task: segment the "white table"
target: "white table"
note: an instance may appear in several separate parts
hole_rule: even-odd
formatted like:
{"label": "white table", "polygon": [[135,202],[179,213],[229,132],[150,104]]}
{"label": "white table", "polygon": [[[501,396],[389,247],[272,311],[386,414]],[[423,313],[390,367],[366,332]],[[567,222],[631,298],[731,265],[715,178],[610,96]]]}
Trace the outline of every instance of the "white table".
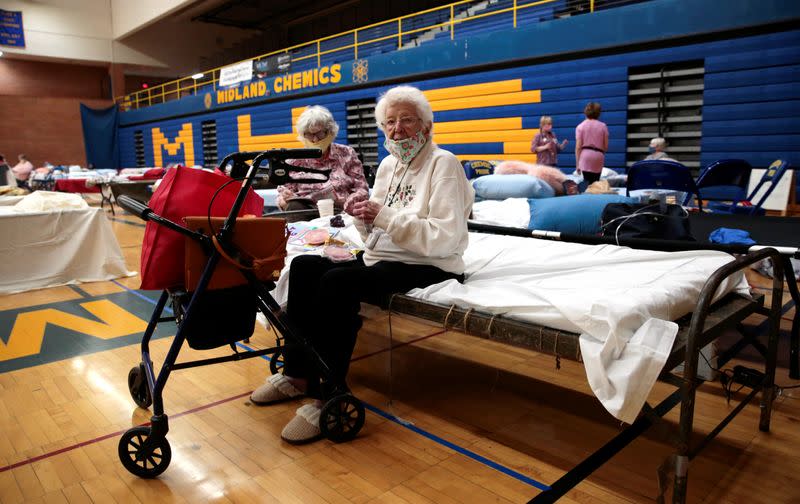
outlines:
{"label": "white table", "polygon": [[18,213],[13,211],[13,206],[0,207],[0,293],[10,293],[74,283],[108,280],[136,274],[127,270],[122,252],[110,224],[102,210],[98,208],[44,212]]}
{"label": "white table", "polygon": [[0,195],[0,206],[13,206],[24,198],[24,196],[16,196]]}

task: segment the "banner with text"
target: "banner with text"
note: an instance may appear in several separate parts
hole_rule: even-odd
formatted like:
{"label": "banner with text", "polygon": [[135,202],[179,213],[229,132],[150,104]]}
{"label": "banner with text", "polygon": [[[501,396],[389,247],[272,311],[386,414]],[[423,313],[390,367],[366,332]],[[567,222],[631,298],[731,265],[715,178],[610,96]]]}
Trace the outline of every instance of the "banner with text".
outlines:
{"label": "banner with text", "polygon": [[0,45],[15,47],[20,48],[25,48],[25,43],[21,11],[9,11],[0,9]]}
{"label": "banner with text", "polygon": [[224,67],[220,69],[219,87],[225,87],[230,86],[238,83],[252,80],[253,74],[253,60],[246,61]]}

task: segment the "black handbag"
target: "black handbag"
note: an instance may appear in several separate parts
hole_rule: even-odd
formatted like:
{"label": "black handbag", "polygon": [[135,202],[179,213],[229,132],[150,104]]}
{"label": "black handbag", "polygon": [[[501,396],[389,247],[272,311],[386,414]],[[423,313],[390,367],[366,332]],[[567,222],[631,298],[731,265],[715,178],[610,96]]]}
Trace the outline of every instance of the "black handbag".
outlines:
{"label": "black handbag", "polygon": [[182,327],[188,344],[193,349],[204,350],[226,345],[232,345],[239,341],[249,338],[254,333],[257,307],[255,291],[248,285],[223,289],[207,290],[201,294],[193,308],[193,316],[187,320],[183,319],[191,297],[191,293],[183,293],[173,296],[173,309],[178,322]]}
{"label": "black handbag", "polygon": [[658,239],[669,240],[695,241],[690,231],[688,212],[680,205],[662,203],[644,204],[610,203],[605,207],[601,217],[601,228],[603,237],[626,238]]}

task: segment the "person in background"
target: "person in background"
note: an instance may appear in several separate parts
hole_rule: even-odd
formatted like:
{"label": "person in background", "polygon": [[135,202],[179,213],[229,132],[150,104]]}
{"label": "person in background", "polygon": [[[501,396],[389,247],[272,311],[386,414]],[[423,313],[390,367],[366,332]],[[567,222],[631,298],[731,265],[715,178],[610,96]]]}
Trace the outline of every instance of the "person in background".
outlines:
{"label": "person in background", "polygon": [[643,160],[664,160],[675,161],[665,151],[667,144],[665,139],[660,137],[656,137],[651,140],[649,146],[649,150],[650,154]]}
{"label": "person in background", "polygon": [[[359,313],[361,300],[386,307],[392,294],[451,280],[463,281],[465,267],[463,255],[468,243],[467,219],[471,212],[474,192],[458,159],[450,152],[440,149],[432,140],[433,116],[431,105],[420,90],[409,86],[400,86],[389,90],[378,101],[375,111],[376,120],[386,139],[384,144],[390,155],[383,159],[378,169],[371,197],[349,199],[344,210],[354,217],[356,226],[365,242],[364,252],[348,262],[338,262],[312,254],[298,256],[291,262],[286,315],[327,364],[335,380],[344,382],[362,322]],[[302,349],[286,346],[284,374],[274,374],[250,396],[252,403],[262,405],[283,401],[307,395],[316,400],[299,408],[295,417],[282,429],[281,438],[290,443],[306,443],[320,438],[319,422],[324,395],[317,366]]]}
{"label": "person in background", "polygon": [[552,130],[553,125],[551,116],[542,116],[540,119],[540,132],[536,134],[531,144],[531,152],[537,154],[537,164],[548,165],[546,166],[557,167],[557,153],[562,151],[568,142],[565,138],[560,144]]}
{"label": "person in background", "polygon": [[10,170],[12,170],[18,186],[28,189],[29,188],[27,182],[34,167],[32,163],[27,158],[25,154],[21,154],[18,156],[19,162]]}
{"label": "person in background", "polygon": [[604,164],[604,155],[608,148],[608,129],[605,123],[599,121],[601,110],[600,104],[596,102],[591,102],[584,108],[585,119],[576,128],[576,135],[575,156],[578,171],[582,174],[585,181],[590,184],[599,180]]}
{"label": "person in background", "polygon": [[16,180],[11,169],[7,163],[4,156],[0,153],[0,186],[8,186],[17,187]]}
{"label": "person in background", "polygon": [[277,206],[284,210],[297,210],[316,208],[316,202],[323,199],[333,199],[335,208],[342,209],[349,197],[367,198],[369,190],[362,165],[355,150],[350,146],[334,143],[339,127],[328,109],[320,106],[310,106],[299,117],[296,125],[299,140],[308,148],[319,148],[322,152],[322,157],[317,159],[308,159],[286,160],[290,164],[295,166],[329,170],[329,181],[309,184],[288,183],[278,187]]}

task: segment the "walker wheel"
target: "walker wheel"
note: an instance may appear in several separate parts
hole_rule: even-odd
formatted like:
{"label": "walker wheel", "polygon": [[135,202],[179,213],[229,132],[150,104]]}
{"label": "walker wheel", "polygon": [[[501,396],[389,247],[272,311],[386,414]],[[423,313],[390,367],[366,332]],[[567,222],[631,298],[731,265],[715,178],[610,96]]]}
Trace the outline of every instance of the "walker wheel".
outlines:
{"label": "walker wheel", "polygon": [[130,369],[128,377],[128,385],[131,396],[135,403],[141,408],[146,409],[152,404],[152,400],[143,363],[141,363],[137,366]]}
{"label": "walker wheel", "polygon": [[276,374],[283,373],[283,369],[285,364],[283,351],[281,349],[277,349],[274,353],[270,359],[269,363],[269,367],[272,374]]}
{"label": "walker wheel", "polygon": [[165,437],[151,438],[150,428],[141,426],[130,429],[123,434],[118,445],[118,455],[124,467],[133,474],[141,478],[152,478],[156,477],[166,470],[171,460],[171,449],[169,443]]}
{"label": "walker wheel", "polygon": [[320,416],[320,426],[321,434],[326,438],[337,443],[352,440],[356,436],[363,426],[365,421],[365,410],[363,404],[356,398],[349,393],[336,396],[325,403],[322,409]]}

